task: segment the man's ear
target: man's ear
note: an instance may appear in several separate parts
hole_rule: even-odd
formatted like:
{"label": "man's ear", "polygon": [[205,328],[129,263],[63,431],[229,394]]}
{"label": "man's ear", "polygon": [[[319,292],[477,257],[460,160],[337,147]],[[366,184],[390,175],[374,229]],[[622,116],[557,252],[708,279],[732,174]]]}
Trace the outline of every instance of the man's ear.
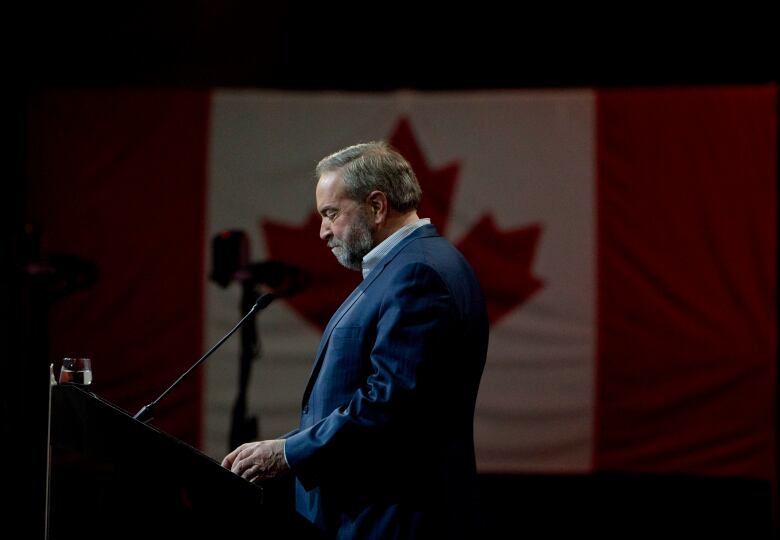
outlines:
{"label": "man's ear", "polygon": [[389,208],[386,194],[380,191],[376,190],[368,194],[368,201],[374,216],[374,224],[380,224],[386,221]]}

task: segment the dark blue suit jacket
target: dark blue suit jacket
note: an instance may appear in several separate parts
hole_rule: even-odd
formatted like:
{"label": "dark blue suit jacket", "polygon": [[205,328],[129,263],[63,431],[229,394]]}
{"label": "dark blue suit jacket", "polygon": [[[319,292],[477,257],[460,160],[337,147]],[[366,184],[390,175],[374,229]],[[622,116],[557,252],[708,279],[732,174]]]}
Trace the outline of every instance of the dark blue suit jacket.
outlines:
{"label": "dark blue suit jacket", "polygon": [[485,361],[489,327],[483,295],[473,271],[461,254],[429,224],[418,229],[387,254],[335,313],[324,331],[303,400],[300,428],[287,436],[285,453],[296,479],[296,507],[299,513],[338,538],[432,538],[467,537],[474,526],[476,477],[473,435],[474,406]]}

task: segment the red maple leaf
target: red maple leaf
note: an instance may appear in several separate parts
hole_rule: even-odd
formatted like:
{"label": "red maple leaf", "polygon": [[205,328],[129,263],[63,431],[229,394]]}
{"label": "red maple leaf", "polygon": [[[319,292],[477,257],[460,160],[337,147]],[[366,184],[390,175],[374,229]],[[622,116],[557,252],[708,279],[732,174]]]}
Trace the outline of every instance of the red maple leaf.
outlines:
{"label": "red maple leaf", "polygon": [[[542,286],[543,282],[532,275],[531,268],[542,226],[536,225],[500,232],[490,214],[485,214],[456,246],[473,266],[485,292],[491,325],[521,305]],[[331,316],[362,278],[361,273],[345,269],[340,265],[319,236],[320,216],[313,210],[303,226],[292,226],[267,220],[261,222],[270,258],[296,267],[306,272],[310,280],[306,289],[284,298],[303,318],[323,330]],[[421,217],[429,217],[443,236],[446,231],[460,163],[454,162],[437,169],[430,168],[415,138],[408,120],[402,117],[388,140],[410,163],[418,178],[424,195],[418,212]]]}
{"label": "red maple leaf", "polygon": [[488,313],[491,325],[521,305],[543,286],[543,282],[532,275],[530,271],[541,231],[541,226],[535,225],[502,232],[497,228],[491,215],[485,214],[457,245],[458,248],[472,265],[483,288],[486,297]]}

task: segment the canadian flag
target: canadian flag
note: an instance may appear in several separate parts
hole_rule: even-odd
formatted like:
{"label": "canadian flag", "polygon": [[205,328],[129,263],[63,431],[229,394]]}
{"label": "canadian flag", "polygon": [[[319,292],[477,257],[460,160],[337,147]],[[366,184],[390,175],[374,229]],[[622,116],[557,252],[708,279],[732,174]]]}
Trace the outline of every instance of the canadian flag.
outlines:
{"label": "canadian flag", "polygon": [[[210,280],[213,238],[227,230],[241,230],[248,236],[251,261],[281,261],[307,273],[307,286],[273,303],[255,320],[262,352],[252,366],[247,411],[259,419],[260,437],[271,438],[296,427],[300,402],[323,325],[360,278],[359,274],[340,268],[317,236],[313,169],[319,158],[355,142],[386,139],[411,161],[423,187],[422,217],[426,217],[470,259],[487,294],[491,324],[490,347],[474,420],[478,463],[482,472],[579,473],[614,471],[731,476],[770,480],[775,471],[777,335],[776,220],[777,182],[776,85],[690,88],[524,90],[520,91],[348,93],[244,90],[180,91],[76,91],[41,94],[30,100],[29,144],[30,216],[43,226],[44,253],[74,253],[97,263],[101,277],[92,289],[71,294],[53,306],[51,321],[51,361],[75,354],[92,356],[96,392],[132,413],[153,399],[242,317],[238,284],[222,287]],[[158,406],[155,424],[218,459],[229,450],[228,435],[238,379],[240,342],[234,338]]]}

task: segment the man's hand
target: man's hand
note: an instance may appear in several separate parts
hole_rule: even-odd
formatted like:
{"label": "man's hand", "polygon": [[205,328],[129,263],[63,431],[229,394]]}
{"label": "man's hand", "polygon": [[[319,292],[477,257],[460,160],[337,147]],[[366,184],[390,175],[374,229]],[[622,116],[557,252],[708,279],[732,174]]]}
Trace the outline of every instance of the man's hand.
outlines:
{"label": "man's hand", "polygon": [[227,455],[222,462],[222,466],[229,469],[243,478],[252,482],[267,480],[281,476],[289,472],[289,467],[284,457],[284,439],[246,443],[240,446]]}

